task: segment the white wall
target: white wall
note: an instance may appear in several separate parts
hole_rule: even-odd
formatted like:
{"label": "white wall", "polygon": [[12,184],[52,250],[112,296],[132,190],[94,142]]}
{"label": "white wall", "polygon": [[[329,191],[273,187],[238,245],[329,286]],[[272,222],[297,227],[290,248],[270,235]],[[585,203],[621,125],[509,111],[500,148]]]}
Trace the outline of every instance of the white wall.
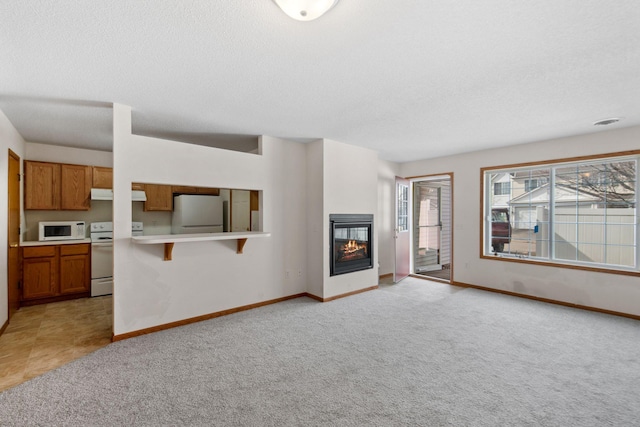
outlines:
{"label": "white wall", "polygon": [[[21,160],[24,158],[25,142],[21,136],[10,122],[4,113],[0,110],[0,186],[2,197],[0,197],[0,328],[8,321],[8,299],[7,272],[8,212],[8,200],[7,196],[8,182],[8,150],[10,149],[19,156]],[[22,161],[20,166],[22,174]]]}
{"label": "white wall", "polygon": [[[114,335],[121,334],[232,308],[305,292],[307,263],[306,252],[306,145],[268,137],[261,137],[262,155],[249,154],[140,136],[131,134],[131,108],[116,104],[114,112]],[[163,261],[163,245],[134,245],[129,237],[132,209],[130,200],[131,182],[143,182],[263,190],[263,229],[271,233],[271,237],[248,239],[242,255],[236,254],[236,241],[212,241],[175,244],[172,261]],[[295,273],[286,278],[286,270],[303,272],[302,277]]]}
{"label": "white wall", "polygon": [[[308,190],[309,220],[310,236],[308,240],[309,264],[313,270],[309,277],[309,292],[322,298],[328,298],[378,285],[378,273],[377,262],[378,258],[377,241],[378,203],[378,158],[376,152],[363,148],[326,139],[310,144],[308,148],[309,181]],[[374,268],[330,277],[330,265],[329,214],[374,214]],[[321,257],[322,264],[317,263]]]}
{"label": "white wall", "polygon": [[86,165],[94,166],[109,167],[113,167],[113,157],[111,152],[102,151],[52,145],[31,142],[27,142],[25,146],[25,160]]}
{"label": "white wall", "polygon": [[602,132],[533,143],[402,164],[401,169],[403,176],[410,176],[454,172],[455,189],[454,194],[454,280],[471,284],[613,311],[640,315],[640,280],[636,277],[571,269],[480,259],[480,168],[526,162],[531,162],[632,150],[640,148],[640,126]]}
{"label": "white wall", "polygon": [[324,213],[323,209],[324,193],[324,185],[323,181],[324,171],[324,159],[323,154],[324,140],[319,140],[307,144],[307,187],[306,191],[307,197],[307,256],[308,274],[307,276],[308,288],[307,292],[321,298],[323,297],[324,282],[324,257],[325,259],[324,247],[322,243],[324,236]]}
{"label": "white wall", "polygon": [[394,237],[395,231],[395,177],[400,175],[400,164],[383,160],[379,160],[378,165],[378,241],[377,245],[378,249],[379,274],[381,275],[393,273],[395,266],[395,241]]}

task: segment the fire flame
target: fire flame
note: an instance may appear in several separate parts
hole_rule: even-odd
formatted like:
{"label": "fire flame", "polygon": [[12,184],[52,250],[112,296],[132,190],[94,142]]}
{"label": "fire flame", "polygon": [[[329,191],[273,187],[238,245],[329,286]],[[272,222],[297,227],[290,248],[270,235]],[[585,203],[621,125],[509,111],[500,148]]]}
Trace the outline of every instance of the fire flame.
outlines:
{"label": "fire flame", "polygon": [[365,255],[366,253],[367,247],[366,243],[364,244],[360,244],[355,240],[349,240],[348,243],[344,244],[342,249],[345,255],[351,254],[356,252],[360,250],[364,250]]}

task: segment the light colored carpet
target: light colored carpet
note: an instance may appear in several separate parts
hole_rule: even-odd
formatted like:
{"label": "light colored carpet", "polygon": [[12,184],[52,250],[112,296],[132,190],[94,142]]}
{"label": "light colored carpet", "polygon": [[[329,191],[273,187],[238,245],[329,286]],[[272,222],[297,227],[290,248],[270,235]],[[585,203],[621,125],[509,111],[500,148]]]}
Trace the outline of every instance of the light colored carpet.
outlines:
{"label": "light colored carpet", "polygon": [[402,425],[441,426],[628,426],[640,424],[640,322],[471,289],[463,289],[410,278],[398,284],[324,304],[303,298],[115,343],[83,358],[0,394],[0,426],[48,425],[81,426],[170,425],[299,426],[379,426]]}

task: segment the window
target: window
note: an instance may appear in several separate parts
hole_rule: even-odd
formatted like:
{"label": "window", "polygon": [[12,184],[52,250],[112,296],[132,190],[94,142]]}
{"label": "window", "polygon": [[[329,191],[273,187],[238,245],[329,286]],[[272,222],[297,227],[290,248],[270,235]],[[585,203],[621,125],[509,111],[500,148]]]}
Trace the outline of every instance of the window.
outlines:
{"label": "window", "polygon": [[397,213],[397,227],[399,232],[408,231],[408,226],[409,190],[409,186],[401,184],[398,184],[398,190]]}
{"label": "window", "polygon": [[525,192],[528,192],[533,190],[534,189],[539,187],[540,180],[538,179],[526,179],[525,182]]}
{"label": "window", "polygon": [[[505,166],[499,169],[487,168],[482,169],[484,185],[483,256],[501,259],[516,259],[534,262],[543,262],[580,267],[629,271],[638,271],[640,266],[638,250],[639,233],[637,209],[638,155],[622,157],[609,156],[580,161],[561,160],[523,168]],[[510,198],[505,204],[504,187],[512,190]],[[509,177],[510,182],[493,182],[497,177]]]}
{"label": "window", "polygon": [[498,183],[494,183],[494,195],[509,195],[510,193],[510,183],[508,182],[496,182]]}

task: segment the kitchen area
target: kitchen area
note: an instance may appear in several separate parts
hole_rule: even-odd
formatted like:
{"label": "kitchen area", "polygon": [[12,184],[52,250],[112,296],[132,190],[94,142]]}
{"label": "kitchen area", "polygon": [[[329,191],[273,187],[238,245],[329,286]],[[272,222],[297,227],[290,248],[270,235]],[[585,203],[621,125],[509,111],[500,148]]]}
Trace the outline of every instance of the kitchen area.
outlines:
{"label": "kitchen area", "polygon": [[[113,171],[110,167],[31,160],[23,160],[19,256],[19,308],[13,316],[5,337],[21,337],[20,341],[8,343],[7,356],[0,365],[4,380],[0,382],[0,390],[47,371],[110,344],[113,333],[113,198],[112,183]],[[143,236],[204,233],[221,234],[232,231],[249,231],[259,229],[260,191],[143,183],[132,183],[132,237]],[[10,333],[15,327],[19,334]]]}
{"label": "kitchen area", "polygon": [[[16,261],[17,283],[17,310],[12,314],[8,327],[0,338],[0,391],[13,386],[92,352],[110,343],[113,329],[113,272],[113,244],[102,238],[99,245],[92,242],[92,224],[112,224],[112,200],[91,201],[91,189],[94,185],[108,188],[111,184],[112,168],[108,167],[37,160],[23,160],[19,187],[10,190],[22,193],[16,215],[19,238]],[[32,143],[36,158],[49,155],[49,150],[38,144]],[[73,158],[69,153],[86,153],[57,147],[62,156]],[[110,153],[102,155],[93,155],[103,164],[110,161]]]}
{"label": "kitchen area", "polygon": [[[104,287],[99,291],[92,263],[94,250],[99,250],[98,241],[92,242],[92,224],[102,224],[102,228],[109,227],[112,219],[112,200],[91,200],[92,188],[106,189],[112,185],[112,169],[107,167],[24,160],[23,189],[24,207],[21,222],[21,267],[22,275],[20,307],[84,297],[112,294],[112,286]],[[112,250],[103,256],[95,256],[100,263],[94,268],[103,278],[112,276]]]}
{"label": "kitchen area", "polygon": [[[63,164],[25,160],[24,165],[24,211],[22,221],[21,261],[22,280],[20,306],[41,304],[78,298],[111,295],[113,291],[113,277],[112,168],[96,166]],[[259,191],[143,183],[132,183],[132,236],[207,233],[220,233],[234,231],[259,231]]]}

